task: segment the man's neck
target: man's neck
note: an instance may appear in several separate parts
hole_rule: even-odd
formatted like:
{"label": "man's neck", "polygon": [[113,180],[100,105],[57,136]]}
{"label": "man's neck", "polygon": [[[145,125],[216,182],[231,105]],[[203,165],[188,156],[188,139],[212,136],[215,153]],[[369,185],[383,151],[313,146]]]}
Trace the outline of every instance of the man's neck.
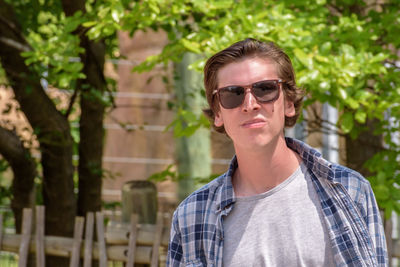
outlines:
{"label": "man's neck", "polygon": [[249,196],[259,194],[267,191],[278,185],[287,179],[299,167],[301,160],[298,154],[289,148],[287,146],[283,136],[278,138],[275,142],[272,142],[267,146],[260,149],[243,149],[235,147],[238,164],[238,168],[235,172],[232,180],[236,196]]}

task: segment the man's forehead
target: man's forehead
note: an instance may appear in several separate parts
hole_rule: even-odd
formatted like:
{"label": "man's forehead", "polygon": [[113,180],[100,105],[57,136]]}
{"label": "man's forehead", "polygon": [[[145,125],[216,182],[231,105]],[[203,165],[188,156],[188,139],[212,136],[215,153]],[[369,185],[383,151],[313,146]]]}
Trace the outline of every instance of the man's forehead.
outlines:
{"label": "man's forehead", "polygon": [[218,87],[235,84],[238,85],[246,85],[260,80],[267,79],[274,79],[279,78],[277,74],[277,64],[269,59],[265,59],[257,57],[252,57],[230,63],[220,68],[217,74],[217,79]]}

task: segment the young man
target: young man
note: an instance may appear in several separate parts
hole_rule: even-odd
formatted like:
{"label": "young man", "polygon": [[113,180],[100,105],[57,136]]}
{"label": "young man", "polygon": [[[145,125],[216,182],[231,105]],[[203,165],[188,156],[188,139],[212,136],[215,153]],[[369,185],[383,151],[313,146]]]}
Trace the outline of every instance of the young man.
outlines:
{"label": "young man", "polygon": [[302,101],[302,91],[296,87],[294,71],[289,57],[273,43],[265,43],[252,39],[246,39],[231,46],[211,57],[204,68],[204,80],[209,108],[206,112],[218,132],[224,132],[232,139],[236,154],[227,172],[192,194],[180,204],[174,214],[167,262],[168,266],[360,266],[387,266],[388,262],[384,232],[376,201],[369,183],[357,172],[324,160],[320,153],[298,140],[284,137],[284,127],[292,127],[298,118]]}

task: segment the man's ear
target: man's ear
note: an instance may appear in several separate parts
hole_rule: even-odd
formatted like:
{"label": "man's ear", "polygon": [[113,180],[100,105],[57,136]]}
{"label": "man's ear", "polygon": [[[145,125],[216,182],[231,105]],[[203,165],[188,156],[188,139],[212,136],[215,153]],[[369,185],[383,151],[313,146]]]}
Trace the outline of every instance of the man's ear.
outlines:
{"label": "man's ear", "polygon": [[285,99],[285,116],[287,117],[291,117],[295,116],[296,113],[294,103],[291,101],[289,101]]}
{"label": "man's ear", "polygon": [[214,121],[214,125],[217,127],[219,127],[223,126],[223,120],[221,114],[221,112],[219,111],[215,113]]}

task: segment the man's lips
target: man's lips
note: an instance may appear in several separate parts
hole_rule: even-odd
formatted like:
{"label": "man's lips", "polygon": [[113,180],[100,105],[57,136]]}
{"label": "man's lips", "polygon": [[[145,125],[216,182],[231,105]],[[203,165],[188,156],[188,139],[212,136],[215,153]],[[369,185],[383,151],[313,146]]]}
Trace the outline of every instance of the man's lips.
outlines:
{"label": "man's lips", "polygon": [[263,119],[253,119],[251,120],[246,121],[240,125],[242,126],[240,127],[247,128],[256,128],[263,127],[265,125],[266,121]]}

